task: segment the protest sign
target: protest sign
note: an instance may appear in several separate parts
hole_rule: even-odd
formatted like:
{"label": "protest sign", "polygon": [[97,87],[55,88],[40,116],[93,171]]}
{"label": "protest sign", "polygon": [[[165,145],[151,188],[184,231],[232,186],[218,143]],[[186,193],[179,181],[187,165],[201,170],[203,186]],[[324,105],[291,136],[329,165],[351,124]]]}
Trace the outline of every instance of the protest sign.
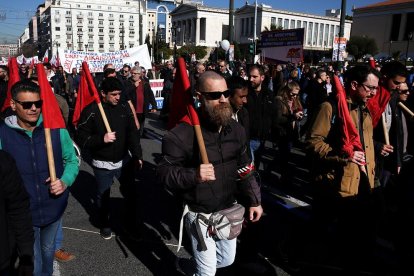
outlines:
{"label": "protest sign", "polygon": [[157,104],[157,109],[162,109],[163,103],[163,99],[164,99],[161,94],[163,89],[164,83],[164,79],[156,79],[154,80],[150,80],[150,85],[152,90],[154,94],[155,99]]}

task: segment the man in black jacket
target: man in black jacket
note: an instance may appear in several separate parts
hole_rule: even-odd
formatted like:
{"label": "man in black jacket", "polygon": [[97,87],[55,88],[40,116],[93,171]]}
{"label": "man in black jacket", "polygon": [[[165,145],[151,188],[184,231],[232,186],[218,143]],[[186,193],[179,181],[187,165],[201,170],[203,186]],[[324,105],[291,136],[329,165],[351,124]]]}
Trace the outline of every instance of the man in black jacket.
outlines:
{"label": "man in black jacket", "polygon": [[[140,129],[139,128],[141,137],[143,134],[145,119],[148,112],[156,112],[157,105],[155,99],[154,94],[150,86],[149,82],[142,79],[142,71],[141,67],[133,67],[131,70],[131,77],[125,86],[126,96],[127,101],[131,101],[139,123]],[[149,111],[149,104],[151,104],[151,108]]]}
{"label": "man in black jacket", "polygon": [[[110,204],[110,190],[114,177],[119,178],[123,167],[134,164],[136,168],[142,168],[142,153],[138,131],[134,121],[133,115],[127,104],[120,102],[120,96],[122,89],[122,84],[116,77],[110,77],[103,80],[101,86],[102,104],[112,132],[107,132],[98,108],[97,104],[93,103],[87,107],[82,111],[78,126],[77,135],[77,142],[80,147],[84,149],[89,149],[92,159],[92,164],[94,172],[98,185],[97,200],[97,204],[100,220],[100,234],[105,239],[111,239],[112,233],[109,222]],[[132,160],[129,161],[128,149],[132,155]]]}
{"label": "man in black jacket", "polygon": [[250,86],[246,106],[249,113],[250,133],[250,147],[252,156],[257,170],[259,170],[260,161],[264,148],[265,141],[269,138],[273,115],[275,111],[274,100],[274,93],[262,84],[265,78],[264,69],[258,65],[250,66],[249,75]]}
{"label": "man in black jacket", "polygon": [[241,77],[237,76],[234,76],[226,80],[230,93],[229,101],[232,107],[233,113],[232,118],[238,122],[245,128],[247,141],[249,141],[250,136],[249,132],[250,128],[249,121],[249,115],[247,109],[243,106],[247,104],[248,86],[248,82]]}
{"label": "man in black jacket", "polygon": [[[200,213],[206,215],[232,207],[235,202],[238,191],[248,206],[247,219],[253,222],[259,221],[262,213],[260,189],[253,174],[253,170],[248,153],[246,136],[243,127],[231,118],[232,110],[228,100],[229,92],[224,78],[211,70],[202,74],[196,83],[196,93],[200,100],[201,104],[199,115],[202,135],[205,142],[207,155],[210,163],[206,164],[200,164],[199,151],[194,133],[193,127],[182,122],[165,135],[162,147],[163,158],[158,166],[158,177],[169,189],[182,197],[189,211],[185,215],[185,224],[192,243],[192,249],[197,271],[195,275],[215,275],[216,269],[233,264],[236,251],[236,239],[228,240],[222,240],[209,231],[206,225],[199,222],[198,217]],[[195,231],[196,227],[200,231]]]}
{"label": "man in black jacket", "polygon": [[11,261],[15,246],[17,247],[19,256],[19,275],[33,275],[33,251],[34,237],[30,212],[30,201],[15,163],[9,154],[4,151],[0,150],[0,241],[0,275],[9,275],[12,266]]}

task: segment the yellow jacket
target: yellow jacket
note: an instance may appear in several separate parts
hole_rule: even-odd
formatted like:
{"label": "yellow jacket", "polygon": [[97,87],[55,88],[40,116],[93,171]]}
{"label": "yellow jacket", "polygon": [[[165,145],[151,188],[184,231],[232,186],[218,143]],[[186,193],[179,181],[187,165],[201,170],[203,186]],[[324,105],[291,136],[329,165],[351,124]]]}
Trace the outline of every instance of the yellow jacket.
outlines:
{"label": "yellow jacket", "polygon": [[[348,161],[349,158],[341,153],[340,120],[337,118],[333,120],[333,112],[331,102],[323,102],[320,106],[309,129],[307,137],[307,149],[313,158],[312,167],[312,171],[316,182],[328,186],[326,187],[319,187],[328,189],[342,197],[353,196],[357,194],[361,176],[360,168],[357,164]],[[363,108],[363,134],[366,158],[366,168],[368,180],[371,188],[374,188],[375,160],[374,155],[373,130],[371,117],[367,108]],[[359,108],[348,99],[348,106],[352,120],[358,132],[358,116]]]}

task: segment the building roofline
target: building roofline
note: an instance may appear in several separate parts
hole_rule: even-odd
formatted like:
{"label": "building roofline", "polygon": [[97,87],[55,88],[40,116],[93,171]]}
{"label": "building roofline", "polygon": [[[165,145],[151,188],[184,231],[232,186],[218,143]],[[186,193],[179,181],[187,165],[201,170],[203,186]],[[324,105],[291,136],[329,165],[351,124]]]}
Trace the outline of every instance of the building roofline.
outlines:
{"label": "building roofline", "polygon": [[388,1],[384,1],[361,7],[357,8],[356,7],[353,11],[359,12],[362,11],[380,8],[393,6],[404,5],[402,4],[413,3],[414,5],[414,1],[412,0],[386,0]]}

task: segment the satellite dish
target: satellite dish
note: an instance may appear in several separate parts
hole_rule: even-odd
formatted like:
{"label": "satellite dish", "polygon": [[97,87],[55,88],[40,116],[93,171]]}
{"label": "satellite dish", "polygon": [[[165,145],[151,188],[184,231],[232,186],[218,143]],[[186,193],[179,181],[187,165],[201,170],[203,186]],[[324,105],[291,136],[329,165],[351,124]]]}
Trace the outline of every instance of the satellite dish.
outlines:
{"label": "satellite dish", "polygon": [[230,48],[230,42],[227,40],[222,40],[220,43],[222,49],[226,51]]}

